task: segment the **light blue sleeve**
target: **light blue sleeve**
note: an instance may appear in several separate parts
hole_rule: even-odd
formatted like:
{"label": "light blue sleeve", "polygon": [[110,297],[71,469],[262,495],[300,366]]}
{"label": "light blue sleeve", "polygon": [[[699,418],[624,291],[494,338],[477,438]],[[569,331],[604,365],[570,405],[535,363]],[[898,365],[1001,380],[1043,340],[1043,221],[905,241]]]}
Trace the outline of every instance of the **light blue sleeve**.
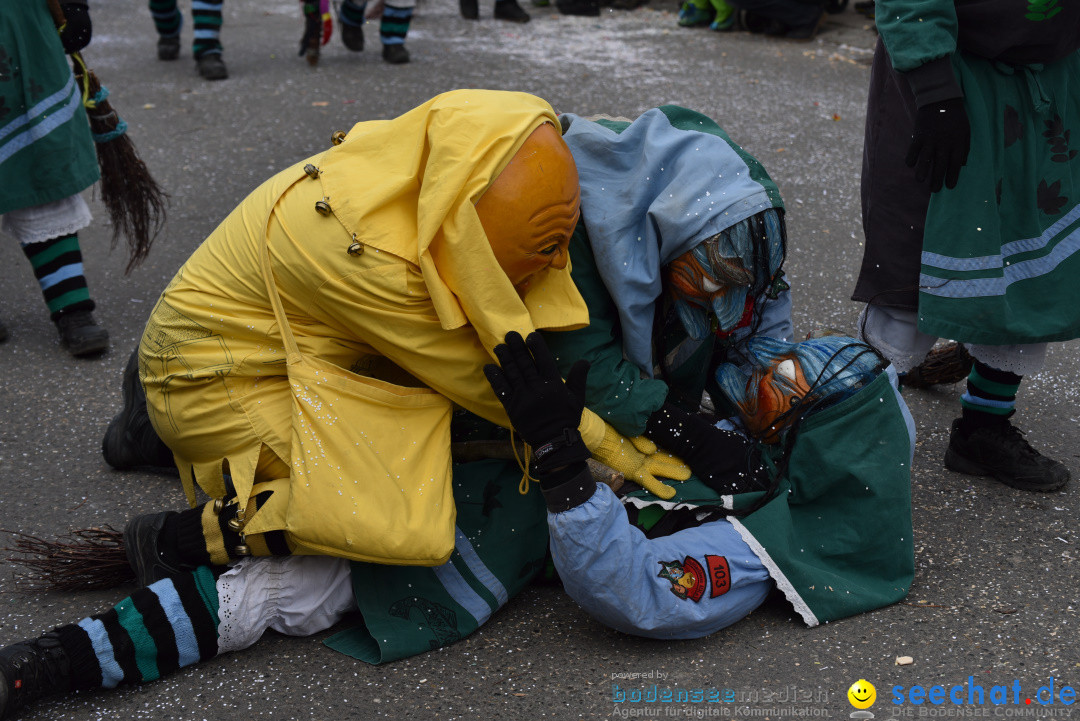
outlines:
{"label": "light blue sleeve", "polygon": [[550,545],[555,565],[568,594],[596,620],[624,633],[663,639],[688,639],[706,636],[741,619],[763,602],[773,585],[766,569],[728,521],[720,520],[651,540],[630,523],[618,499],[606,485],[599,484],[590,500],[566,512],[548,514]]}

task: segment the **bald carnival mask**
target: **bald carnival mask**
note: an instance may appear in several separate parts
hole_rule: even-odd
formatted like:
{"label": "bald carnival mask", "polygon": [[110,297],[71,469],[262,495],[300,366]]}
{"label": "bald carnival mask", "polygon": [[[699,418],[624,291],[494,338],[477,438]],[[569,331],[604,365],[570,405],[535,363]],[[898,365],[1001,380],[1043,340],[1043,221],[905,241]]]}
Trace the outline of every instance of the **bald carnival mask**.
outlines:
{"label": "bald carnival mask", "polygon": [[533,277],[548,266],[559,271],[567,266],[569,241],[579,218],[580,206],[580,191],[577,172],[571,153],[556,128],[546,122],[533,132],[474,206],[498,263],[519,293],[524,295]]}

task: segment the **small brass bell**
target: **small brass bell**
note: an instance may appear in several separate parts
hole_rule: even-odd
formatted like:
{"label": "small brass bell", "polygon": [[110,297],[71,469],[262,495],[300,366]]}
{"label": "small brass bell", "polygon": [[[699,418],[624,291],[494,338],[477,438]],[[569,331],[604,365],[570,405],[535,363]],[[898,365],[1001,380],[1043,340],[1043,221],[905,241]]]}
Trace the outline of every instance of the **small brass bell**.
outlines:
{"label": "small brass bell", "polygon": [[213,506],[213,513],[218,516],[224,508],[225,504],[224,500],[219,498],[220,499],[214,499]]}
{"label": "small brass bell", "polygon": [[309,177],[313,179],[317,179],[321,171],[314,165],[309,163],[304,166],[303,170]]}
{"label": "small brass bell", "polygon": [[346,132],[338,130],[334,132],[331,137],[332,144],[336,146],[341,144],[345,140],[346,136]]}
{"label": "small brass bell", "polygon": [[362,243],[358,241],[356,235],[353,233],[352,242],[347,249],[348,254],[355,256],[359,256],[364,253],[365,247]]}
{"label": "small brass bell", "polygon": [[228,527],[235,532],[240,532],[244,527],[244,521],[239,518],[235,517],[227,522]]}
{"label": "small brass bell", "polygon": [[315,203],[315,208],[317,212],[324,216],[329,216],[332,212],[331,206],[324,200],[320,200]]}
{"label": "small brass bell", "polygon": [[234,552],[236,556],[243,557],[250,556],[251,552],[250,547],[245,544],[240,544],[234,547]]}

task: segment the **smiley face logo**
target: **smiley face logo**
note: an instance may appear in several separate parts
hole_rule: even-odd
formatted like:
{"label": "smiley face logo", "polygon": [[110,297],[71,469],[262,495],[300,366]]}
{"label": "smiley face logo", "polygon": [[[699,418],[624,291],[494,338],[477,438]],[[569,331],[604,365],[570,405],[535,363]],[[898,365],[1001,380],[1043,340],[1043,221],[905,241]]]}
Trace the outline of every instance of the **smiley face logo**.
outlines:
{"label": "smiley face logo", "polygon": [[848,689],[847,696],[851,705],[857,709],[866,709],[873,705],[876,699],[876,690],[874,686],[864,679],[860,679]]}

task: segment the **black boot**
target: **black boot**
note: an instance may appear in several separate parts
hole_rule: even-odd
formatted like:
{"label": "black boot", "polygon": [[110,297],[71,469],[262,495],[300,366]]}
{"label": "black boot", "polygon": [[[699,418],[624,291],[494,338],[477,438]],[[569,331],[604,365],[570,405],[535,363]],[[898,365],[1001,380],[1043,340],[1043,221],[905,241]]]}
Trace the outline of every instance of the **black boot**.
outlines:
{"label": "black boot", "polygon": [[526,11],[518,4],[517,0],[499,0],[495,3],[494,16],[497,19],[520,23],[529,23],[530,17]]}
{"label": "black boot", "polygon": [[108,332],[102,327],[97,324],[90,310],[74,310],[61,313],[55,321],[62,346],[76,357],[86,356],[100,353],[108,348]]}
{"label": "black boot", "polygon": [[473,20],[479,19],[479,13],[478,0],[459,0],[459,6],[460,12],[463,18]]}
{"label": "black boot", "polygon": [[107,464],[118,470],[129,470],[143,468],[164,472],[175,473],[176,469],[171,452],[158,436],[149,419],[145,394],[139,377],[138,354],[138,348],[131,355],[124,370],[122,384],[123,409],[111,420],[102,442],[102,451]]}
{"label": "black boot", "polygon": [[176,512],[167,511],[154,514],[148,514],[135,517],[126,525],[123,535],[125,554],[140,587],[148,586],[157,581],[193,570],[196,566],[183,563],[162,552],[162,544],[159,542],[169,518],[176,516]]}
{"label": "black boot", "polygon": [[45,696],[71,691],[71,672],[69,659],[55,631],[36,639],[10,645],[0,650],[0,719],[6,718],[13,712]]}
{"label": "black boot", "polygon": [[1059,489],[1069,481],[1070,473],[1063,464],[1042,455],[1027,442],[1022,433],[1005,418],[993,424],[975,424],[960,418],[953,421],[949,445],[944,458],[945,466],[951,470],[969,475],[990,476],[1016,489],[1047,492]]}
{"label": "black boot", "polygon": [[410,59],[409,53],[402,43],[397,44],[383,45],[382,54],[382,59],[387,62],[393,64],[401,64],[408,63]]}
{"label": "black boot", "polygon": [[342,41],[346,48],[354,52],[361,52],[364,48],[364,35],[362,25],[355,25],[348,23],[342,22],[340,26],[340,33]]}

